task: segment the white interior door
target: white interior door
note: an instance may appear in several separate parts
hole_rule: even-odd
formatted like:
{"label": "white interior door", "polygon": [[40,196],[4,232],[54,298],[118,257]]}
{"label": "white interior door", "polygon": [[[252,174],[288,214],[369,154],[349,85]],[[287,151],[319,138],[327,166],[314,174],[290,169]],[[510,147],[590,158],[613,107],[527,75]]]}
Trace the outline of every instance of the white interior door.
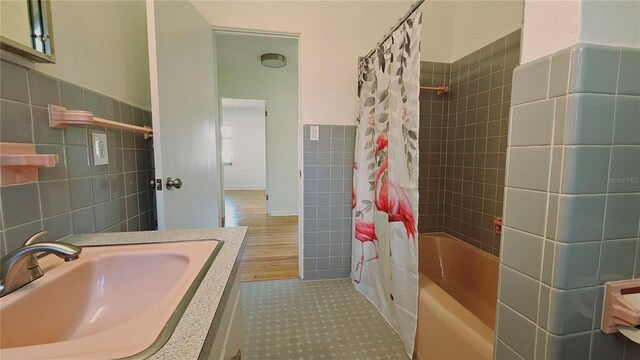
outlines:
{"label": "white interior door", "polygon": [[[162,179],[162,190],[157,191],[158,230],[169,229],[218,227],[220,218],[221,181],[219,170],[219,156],[215,146],[219,128],[215,78],[214,41],[211,27],[189,1],[161,1],[147,0],[147,13],[149,57],[153,121],[156,179]],[[167,189],[166,182],[168,177],[182,179],[181,189]]]}

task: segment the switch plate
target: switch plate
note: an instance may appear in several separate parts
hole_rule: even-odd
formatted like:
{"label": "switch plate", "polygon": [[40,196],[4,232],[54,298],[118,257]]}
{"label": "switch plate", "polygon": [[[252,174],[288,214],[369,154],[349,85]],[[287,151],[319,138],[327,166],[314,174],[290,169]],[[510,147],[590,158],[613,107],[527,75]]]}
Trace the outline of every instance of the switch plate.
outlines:
{"label": "switch plate", "polygon": [[318,141],[319,139],[319,126],[310,126],[309,131],[310,129],[310,140],[313,141]]}
{"label": "switch plate", "polygon": [[109,164],[108,156],[107,139],[107,135],[103,133],[92,133],[92,142],[93,152],[94,166],[105,165]]}

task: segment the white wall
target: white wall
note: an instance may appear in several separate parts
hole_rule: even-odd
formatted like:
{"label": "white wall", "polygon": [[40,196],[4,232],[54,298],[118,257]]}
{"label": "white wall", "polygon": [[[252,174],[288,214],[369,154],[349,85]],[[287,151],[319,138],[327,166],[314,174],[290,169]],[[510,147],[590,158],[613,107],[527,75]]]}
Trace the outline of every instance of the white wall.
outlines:
{"label": "white wall", "polygon": [[[272,69],[266,69],[262,71],[237,71],[227,70],[218,72],[218,84],[219,96],[225,98],[265,99],[268,113],[266,126],[267,170],[269,200],[268,205],[270,215],[293,215],[298,213],[298,130],[297,126],[298,114],[297,106],[298,86],[297,74],[290,72],[282,72]],[[228,175],[229,167],[225,167],[225,179]]]}
{"label": "white wall", "polygon": [[522,63],[528,62],[568,47],[579,42],[632,47],[640,47],[640,1],[610,1],[588,0],[552,1],[540,1],[526,0],[525,5],[522,51]]}
{"label": "white wall", "polygon": [[41,64],[29,65],[39,71],[146,109],[151,108],[150,93],[145,1],[74,1],[52,0],[53,29],[55,45],[56,64]]}
{"label": "white wall", "polygon": [[303,123],[324,124],[355,124],[357,73],[357,58],[367,53],[409,8],[413,1],[232,1],[193,1],[194,5],[213,26],[221,27],[301,34],[300,59],[302,66],[300,70],[302,92],[301,116]]}
{"label": "white wall", "polygon": [[524,0],[505,0],[501,1],[453,1],[454,7],[454,17],[450,27],[453,32],[452,46],[450,58],[450,62],[455,61],[468,54],[518,29],[522,26]]}
{"label": "white wall", "polygon": [[481,1],[459,0],[431,0],[424,3],[421,7],[423,11],[422,46],[421,59],[425,61],[446,62],[453,62],[470,53],[520,28],[522,24],[524,0]]}
{"label": "white wall", "polygon": [[225,99],[222,99],[222,125],[231,125],[232,133],[232,165],[225,165],[224,176],[224,190],[266,190],[266,151],[265,142],[266,138],[265,127],[265,100],[257,100],[251,101],[260,103],[259,106],[253,106],[249,108],[240,108],[225,106]]}
{"label": "white wall", "polygon": [[578,43],[579,39],[579,30],[581,6],[580,1],[534,1],[526,0],[524,8],[524,14],[523,33],[521,47],[521,63],[525,63]]}
{"label": "white wall", "polygon": [[[413,1],[200,1],[192,1],[195,6],[213,26],[220,27],[301,34],[301,53],[302,105],[301,112],[303,124],[355,124],[356,76],[357,57],[367,54],[409,8]],[[428,0],[421,7],[423,18],[422,60],[445,62],[451,62],[521,27],[523,0],[492,1]]]}
{"label": "white wall", "polygon": [[451,62],[452,50],[454,45],[453,40],[454,32],[452,27],[454,18],[455,8],[455,2],[450,0],[442,1],[432,1],[426,0],[420,8],[423,12],[421,52],[421,60],[425,61],[442,62]]}

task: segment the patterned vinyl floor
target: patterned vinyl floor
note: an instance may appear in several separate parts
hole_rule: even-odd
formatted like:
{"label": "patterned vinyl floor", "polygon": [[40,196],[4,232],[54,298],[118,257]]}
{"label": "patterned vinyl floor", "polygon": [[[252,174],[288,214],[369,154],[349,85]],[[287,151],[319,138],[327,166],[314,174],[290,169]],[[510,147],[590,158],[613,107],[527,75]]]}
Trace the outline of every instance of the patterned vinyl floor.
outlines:
{"label": "patterned vinyl floor", "polygon": [[242,285],[245,344],[243,359],[343,359],[347,360],[368,359],[408,359],[398,335],[387,323],[374,306],[359,293],[354,290],[350,280],[312,281],[304,282],[300,280],[278,280],[244,283]]}

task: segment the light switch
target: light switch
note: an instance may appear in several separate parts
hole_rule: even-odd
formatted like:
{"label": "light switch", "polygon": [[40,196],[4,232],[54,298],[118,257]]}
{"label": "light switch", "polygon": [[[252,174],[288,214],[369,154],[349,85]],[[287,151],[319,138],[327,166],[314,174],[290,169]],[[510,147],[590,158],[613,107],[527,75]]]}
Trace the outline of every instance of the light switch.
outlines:
{"label": "light switch", "polygon": [[311,126],[309,127],[310,131],[310,140],[313,141],[318,141],[319,139],[319,126]]}
{"label": "light switch", "polygon": [[92,133],[92,142],[93,150],[94,166],[105,165],[109,164],[108,155],[107,142],[107,138],[106,134],[100,133]]}

